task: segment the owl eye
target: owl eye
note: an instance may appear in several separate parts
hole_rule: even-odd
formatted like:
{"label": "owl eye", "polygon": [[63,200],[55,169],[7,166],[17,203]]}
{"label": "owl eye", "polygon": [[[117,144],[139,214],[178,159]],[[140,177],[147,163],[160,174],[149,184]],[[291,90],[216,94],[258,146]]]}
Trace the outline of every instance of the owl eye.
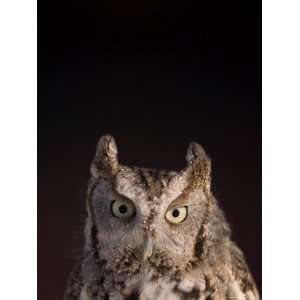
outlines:
{"label": "owl eye", "polygon": [[186,218],[188,213],[187,208],[186,206],[181,206],[183,207],[179,207],[173,208],[167,211],[166,216],[165,216],[168,221],[172,223],[177,224],[182,223]]}
{"label": "owl eye", "polygon": [[113,215],[118,218],[128,219],[128,218],[132,217],[135,213],[135,208],[133,204],[131,202],[123,200],[116,200],[112,202],[111,210]]}

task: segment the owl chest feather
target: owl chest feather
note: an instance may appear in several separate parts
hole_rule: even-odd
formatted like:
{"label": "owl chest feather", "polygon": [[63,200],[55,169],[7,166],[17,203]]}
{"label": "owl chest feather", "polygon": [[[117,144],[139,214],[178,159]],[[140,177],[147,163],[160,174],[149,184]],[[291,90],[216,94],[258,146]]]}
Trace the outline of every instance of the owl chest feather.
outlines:
{"label": "owl chest feather", "polygon": [[151,272],[142,278],[139,275],[139,282],[137,282],[138,278],[132,278],[126,281],[124,290],[107,289],[107,296],[102,297],[98,296],[94,297],[89,294],[87,286],[84,286],[81,292],[79,300],[98,300],[102,299],[117,300],[185,300],[190,300],[207,299],[205,298],[200,298],[202,293],[204,296],[205,286],[201,280],[192,280],[187,277],[180,280],[171,280],[166,277],[158,278],[154,280],[151,277]]}
{"label": "owl chest feather", "polygon": [[188,300],[199,299],[201,294],[205,290],[205,286],[201,280],[197,279],[193,279],[188,275],[181,278],[173,279],[166,277],[157,278],[156,280],[151,279],[151,271],[146,277],[143,282],[141,287],[139,299],[144,300],[148,299],[151,300],[180,300],[184,299]]}
{"label": "owl chest feather", "polygon": [[205,295],[207,295],[206,291],[205,280],[203,279],[195,273],[189,273],[179,278],[173,278],[168,275],[164,276],[158,275],[157,270],[146,267],[142,267],[139,273],[135,274],[135,275],[123,277],[123,282],[117,271],[109,274],[111,276],[106,276],[105,281],[99,286],[96,282],[92,283],[86,283],[82,288],[80,295],[79,300],[150,300],[199,300],[206,299]]}
{"label": "owl chest feather", "polygon": [[[116,273],[111,273],[111,279],[106,278],[105,282],[101,285],[92,286],[95,294],[91,293],[91,285],[88,283],[84,284],[78,299],[81,300],[204,300],[208,299],[221,300],[228,299],[251,300],[258,300],[259,298],[255,291],[248,290],[245,294],[241,289],[238,283],[232,277],[229,281],[230,274],[226,280],[229,280],[222,287],[222,282],[225,278],[218,282],[218,275],[214,274],[209,282],[204,276],[201,270],[190,270],[192,271],[179,278],[173,278],[169,276],[161,276],[157,277],[157,273],[149,268],[145,268],[138,274],[124,278],[122,283]],[[212,285],[218,286],[220,289],[213,289]]]}

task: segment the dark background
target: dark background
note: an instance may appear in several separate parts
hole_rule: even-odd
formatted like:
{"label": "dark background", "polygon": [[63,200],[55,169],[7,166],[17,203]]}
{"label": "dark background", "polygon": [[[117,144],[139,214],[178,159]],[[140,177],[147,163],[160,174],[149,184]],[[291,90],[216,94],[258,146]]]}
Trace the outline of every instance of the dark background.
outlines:
{"label": "dark background", "polygon": [[42,300],[61,299],[68,274],[81,249],[85,204],[85,193],[89,172],[89,167],[99,136],[105,133],[112,133],[117,141],[121,163],[157,168],[180,169],[185,165],[185,156],[188,143],[193,140],[202,144],[213,160],[213,190],[233,228],[233,237],[243,250],[259,287],[261,288],[261,1],[229,1],[191,2],[143,1],[97,1],[43,0],[38,3],[38,233],[38,298]]}

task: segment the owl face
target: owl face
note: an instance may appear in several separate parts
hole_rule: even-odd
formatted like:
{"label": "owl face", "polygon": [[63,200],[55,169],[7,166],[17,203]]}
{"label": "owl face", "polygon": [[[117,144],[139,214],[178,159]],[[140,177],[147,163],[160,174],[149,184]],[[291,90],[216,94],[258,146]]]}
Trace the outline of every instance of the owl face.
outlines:
{"label": "owl face", "polygon": [[91,166],[92,184],[88,201],[88,209],[96,234],[97,249],[100,257],[106,261],[108,265],[118,270],[125,269],[134,265],[138,268],[145,266],[158,270],[159,272],[178,271],[183,271],[195,256],[195,249],[200,227],[207,211],[209,187],[209,175],[210,167],[209,160],[200,146],[196,144],[190,145],[187,156],[188,166],[183,170],[178,172],[149,169],[125,166],[118,163],[116,146],[112,137],[105,136],[100,139],[95,157]]}

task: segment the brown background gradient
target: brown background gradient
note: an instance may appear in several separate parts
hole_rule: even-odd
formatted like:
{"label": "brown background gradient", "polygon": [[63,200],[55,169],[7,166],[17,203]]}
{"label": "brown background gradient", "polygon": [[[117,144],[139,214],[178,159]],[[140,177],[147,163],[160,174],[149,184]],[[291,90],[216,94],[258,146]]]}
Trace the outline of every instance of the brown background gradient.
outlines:
{"label": "brown background gradient", "polygon": [[89,175],[89,165],[94,153],[98,137],[105,133],[113,133],[118,143],[120,162],[155,168],[180,169],[185,165],[186,148],[190,141],[196,141],[203,145],[213,160],[213,190],[233,228],[233,237],[243,250],[258,285],[261,290],[261,33],[261,3],[253,1],[210,2],[197,6],[193,2],[126,1],[72,1],[45,0],[39,2],[38,37],[38,80],[39,112],[38,147],[38,299],[43,300],[61,299],[68,274],[81,249],[84,218],[86,185]]}

